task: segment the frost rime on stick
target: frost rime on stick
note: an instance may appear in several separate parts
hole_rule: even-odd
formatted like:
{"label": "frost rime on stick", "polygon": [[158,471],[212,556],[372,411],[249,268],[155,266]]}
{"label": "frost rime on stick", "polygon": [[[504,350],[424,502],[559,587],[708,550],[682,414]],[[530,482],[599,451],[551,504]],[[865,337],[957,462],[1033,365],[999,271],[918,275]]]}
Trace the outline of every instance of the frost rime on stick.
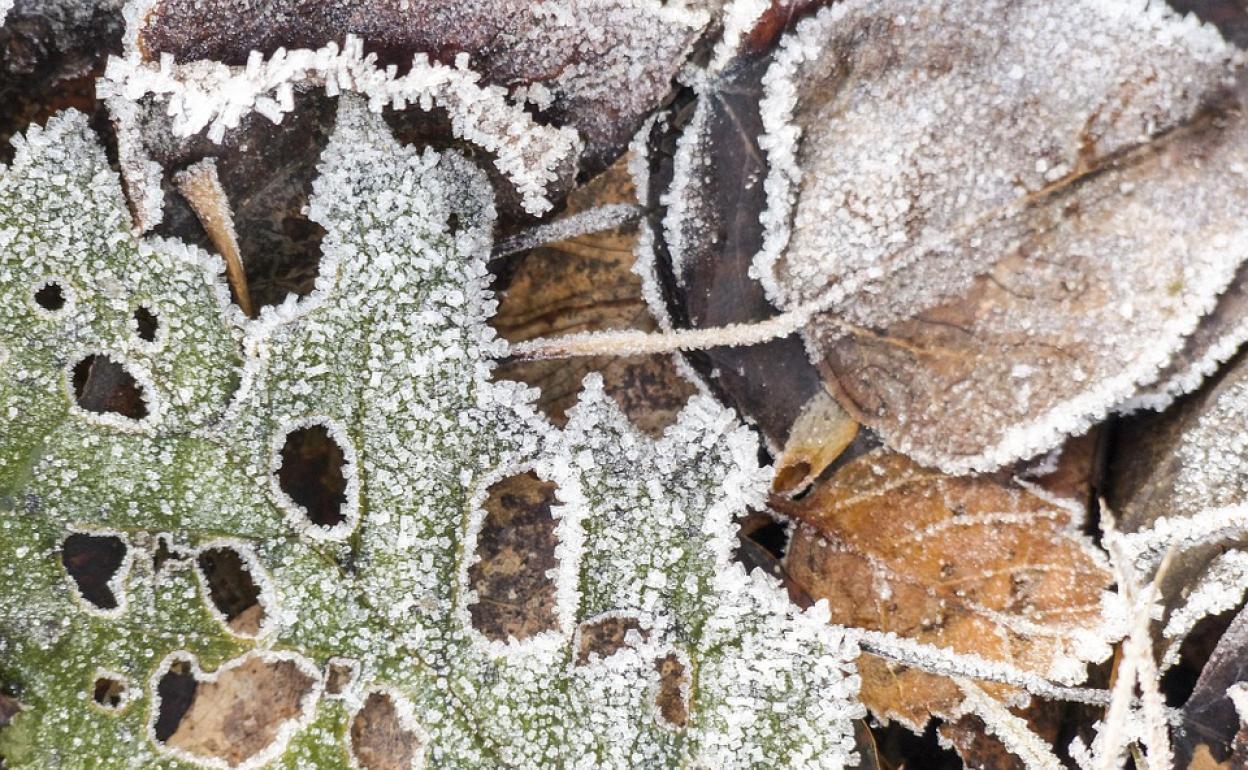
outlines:
{"label": "frost rime on stick", "polygon": [[[358,98],[346,97],[315,186],[310,215],[325,227],[324,260],[313,294],[246,319],[228,301],[219,260],[167,240],[135,240],[117,181],[79,114],[62,115],[20,141],[15,162],[0,178],[0,300],[16,311],[0,320],[0,676],[23,684],[27,708],[0,735],[0,750],[14,768],[53,767],[66,750],[100,768],[222,766],[223,759],[156,741],[151,720],[160,710],[157,688],[167,664],[179,659],[204,678],[245,664],[286,666],[304,682],[297,713],[240,766],[336,767],[347,763],[349,721],[374,692],[388,695],[428,767],[843,767],[853,752],[851,719],[862,715],[853,663],[859,648],[817,608],[798,613],[775,584],[729,563],[734,516],[766,490],[753,436],[712,400],[698,397],[659,442],[640,436],[592,379],[565,432],[553,429],[531,408],[532,391],[489,378],[493,360],[507,351],[484,322],[495,306],[486,289],[494,204],[484,174],[456,154],[402,148]],[[558,486],[557,627],[522,642],[490,642],[470,626],[468,573],[488,488],[501,478],[530,470]],[[287,433],[316,424],[343,450],[346,499],[339,525],[315,524],[273,479]],[[115,584],[125,603],[115,618],[88,611],[73,593],[56,553],[70,531],[110,531],[124,537],[130,562]],[[240,551],[261,590],[265,621],[258,639],[232,632],[204,594],[191,553],[224,543]],[[114,355],[133,371],[153,408],[144,422],[75,407],[66,374],[85,351]],[[658,659],[673,655],[694,676],[685,727],[668,724],[656,704]],[[614,654],[577,663],[576,630],[603,616],[630,617],[640,629]],[[90,707],[87,689],[99,669],[123,675],[135,692],[115,711]],[[137,338],[130,315],[140,301],[161,320],[156,344]],[[68,301],[56,312],[38,306],[32,292],[50,280],[62,286]],[[345,660],[354,674],[342,692],[319,677]]]}

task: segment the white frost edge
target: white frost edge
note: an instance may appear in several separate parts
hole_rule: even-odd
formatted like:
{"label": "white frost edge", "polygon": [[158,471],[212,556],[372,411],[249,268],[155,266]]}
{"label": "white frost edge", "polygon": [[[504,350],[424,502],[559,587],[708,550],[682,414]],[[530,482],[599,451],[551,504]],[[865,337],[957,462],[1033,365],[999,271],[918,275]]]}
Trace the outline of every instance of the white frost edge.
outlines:
{"label": "white frost edge", "polygon": [[[410,700],[398,690],[387,685],[374,684],[362,696],[358,705],[351,709],[348,719],[348,725],[353,722],[363,708],[368,697],[374,693],[379,693],[388,697],[393,705],[401,727],[415,735],[420,746],[411,759],[410,770],[419,770],[425,766],[425,759],[431,738],[416,718],[414,708]],[[345,733],[345,739],[350,767],[354,770],[365,770],[356,757],[351,730],[349,726]]]}
{"label": "white frost edge", "polygon": [[[270,442],[268,474],[271,492],[278,507],[283,512],[288,523],[299,533],[317,541],[343,540],[353,532],[359,522],[360,510],[359,462],[354,444],[347,429],[335,419],[324,415],[312,415],[282,423],[275,432]],[[281,487],[278,472],[282,465],[281,453],[288,435],[294,431],[311,427],[323,427],[345,456],[342,469],[346,485],[344,492],[346,499],[341,510],[344,520],[331,527],[324,527],[316,524],[309,518],[307,509],[293,500]]]}
{"label": "white frost edge", "polygon": [[1242,504],[1204,510],[1192,516],[1180,517],[1162,517],[1156,520],[1150,528],[1131,533],[1117,533],[1116,538],[1133,569],[1139,574],[1148,575],[1158,566],[1170,549],[1179,552],[1204,544],[1214,543],[1248,533],[1248,505]]}
{"label": "white frost edge", "polygon": [[[222,626],[226,633],[237,638],[255,640],[265,638],[278,629],[277,596],[273,581],[255,553],[252,543],[234,538],[221,538],[207,542],[192,550],[190,558],[199,588],[202,601],[207,610]],[[239,633],[231,627],[227,618],[217,607],[211,596],[211,589],[206,575],[197,558],[206,551],[228,549],[234,551],[246,565],[249,574],[259,591],[257,600],[264,611],[264,617],[256,634]]]}
{"label": "white frost edge", "polygon": [[1200,358],[1162,382],[1154,389],[1137,394],[1126,400],[1113,410],[1117,414],[1124,415],[1144,409],[1162,411],[1179,397],[1195,390],[1237,352],[1243,343],[1248,340],[1248,318],[1245,318],[1219,337]]}
{"label": "white frost edge", "polygon": [[[323,685],[320,671],[309,659],[297,653],[286,651],[252,650],[225,662],[211,673],[206,673],[200,668],[197,656],[185,650],[177,650],[168,654],[155,668],[149,682],[151,712],[146,725],[147,738],[161,755],[185,762],[197,767],[219,770],[257,770],[285,752],[292,738],[312,721],[316,713],[315,706],[321,695]],[[262,750],[240,764],[231,764],[222,759],[203,757],[156,740],[155,724],[160,712],[161,701],[158,689],[159,682],[175,661],[188,662],[193,678],[199,683],[216,681],[223,673],[243,665],[253,656],[269,662],[292,661],[313,680],[309,690],[299,702],[299,716],[283,721],[272,742]]]}
{"label": "white frost edge", "polygon": [[[671,317],[663,298],[657,271],[654,234],[648,216],[644,215],[638,220],[637,239],[633,249],[634,261],[632,272],[640,278],[642,299],[661,330],[670,331],[673,327]],[[647,119],[631,140],[628,149],[628,160],[627,169],[635,190],[636,202],[644,209],[649,199],[651,181],[649,167],[648,139],[657,124],[666,121],[666,116],[661,112]]]}
{"label": "white frost edge", "polygon": [[[516,186],[526,211],[537,216],[553,207],[545,192],[561,163],[578,158],[584,146],[579,134],[570,127],[554,128],[538,124],[528,113],[508,100],[505,88],[479,85],[480,75],[470,69],[468,54],[460,54],[453,67],[430,61],[427,56],[415,55],[410,72],[400,77],[395,66],[379,68],[375,54],[365,54],[361,39],[348,35],[342,48],[332,42],[319,49],[278,50],[267,60],[256,51],[242,68],[206,61],[175,65],[172,55],[163,54],[159,63],[145,61],[133,50],[124,58],[111,57],[97,88],[101,98],[134,102],[150,94],[165,101],[175,135],[188,136],[207,128],[209,140],[220,143],[226,130],[238,126],[244,116],[256,111],[276,124],[294,108],[295,86],[320,86],[331,97],[348,90],[367,97],[371,111],[380,112],[387,104],[401,110],[412,104],[429,111],[437,104],[450,114],[454,135],[495,154],[495,167]],[[143,182],[142,210],[150,217],[151,183]],[[119,121],[133,117],[133,109],[114,115]],[[119,128],[119,135],[138,130],[132,125]],[[149,163],[135,154],[135,165]]]}
{"label": "white frost edge", "polygon": [[[34,284],[26,295],[26,300],[29,307],[40,317],[47,320],[56,320],[72,313],[77,303],[77,293],[72,284],[66,279],[58,275],[45,275]],[[38,292],[54,283],[60,287],[63,298],[63,306],[53,311],[43,307],[35,300],[35,296]]]}
{"label": "white frost edge", "polygon": [[0,0],[0,27],[4,24],[7,15],[14,5],[15,0]]}
{"label": "white frost edge", "polygon": [[827,29],[845,17],[850,10],[857,10],[862,3],[847,2],[824,8],[811,17],[800,22],[792,32],[784,36],[778,46],[772,62],[762,79],[763,93],[759,106],[762,128],[758,143],[767,160],[764,182],[765,205],[759,216],[763,229],[762,246],[752,260],[749,274],[763,286],[767,298],[780,308],[784,308],[786,292],[776,279],[775,268],[791,238],[790,219],[802,177],[796,158],[803,132],[794,120],[798,100],[795,78],[802,64],[821,54]]}
{"label": "white frost edge", "polygon": [[979,716],[984,721],[986,732],[998,738],[1009,752],[1021,761],[1027,770],[1064,770],[1064,766],[1053,752],[1052,748],[1031,729],[1025,720],[1011,712],[998,700],[990,696],[976,684],[963,678],[956,678],[955,682],[964,695],[963,710]]}
{"label": "white frost edge", "polygon": [[674,155],[672,179],[669,188],[660,195],[658,203],[668,209],[662,221],[663,233],[671,264],[671,271],[677,286],[684,287],[685,223],[697,221],[688,215],[688,203],[693,197],[686,192],[689,188],[700,185],[704,180],[696,179],[700,155],[699,151],[709,113],[708,98],[703,94],[697,101],[693,115],[678,137]]}
{"label": "white frost edge", "polygon": [[721,12],[723,28],[720,39],[715,46],[707,71],[712,75],[720,73],[737,55],[744,37],[771,6],[770,0],[731,0]]}

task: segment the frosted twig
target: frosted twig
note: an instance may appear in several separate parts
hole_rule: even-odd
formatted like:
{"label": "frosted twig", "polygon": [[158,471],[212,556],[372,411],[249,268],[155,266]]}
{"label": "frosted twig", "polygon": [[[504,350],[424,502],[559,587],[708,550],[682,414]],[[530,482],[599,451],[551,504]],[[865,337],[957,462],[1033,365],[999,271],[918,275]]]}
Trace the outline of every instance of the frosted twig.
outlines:
{"label": "frosted twig", "polygon": [[1119,588],[1132,610],[1130,632],[1122,648],[1123,653],[1100,737],[1102,741],[1097,763],[1098,770],[1116,770],[1122,766],[1128,741],[1128,723],[1132,710],[1133,692],[1138,682],[1140,690],[1140,704],[1144,719],[1143,743],[1151,766],[1170,767],[1173,759],[1169,738],[1167,711],[1160,690],[1156,662],[1153,657],[1150,625],[1159,582],[1168,566],[1173,550],[1166,555],[1151,581],[1141,591],[1137,576],[1115,525],[1112,512],[1105,506],[1102,518],[1103,539],[1110,556]]}
{"label": "frosted twig", "polygon": [[899,662],[916,669],[943,676],[957,677],[1001,683],[1017,687],[1039,697],[1103,706],[1110,702],[1110,694],[1102,689],[1063,686],[1037,675],[1002,662],[987,659],[980,656],[955,652],[950,649],[906,639],[895,634],[859,629],[848,629],[850,634],[865,652]]}
{"label": "frosted twig", "polygon": [[605,205],[560,218],[548,223],[538,225],[504,239],[495,248],[491,258],[503,257],[547,244],[608,230],[637,219],[644,209],[634,204],[618,203]]}
{"label": "frosted twig", "polygon": [[983,718],[988,733],[996,736],[1010,752],[1020,759],[1028,770],[1062,770],[1063,766],[1050,747],[1031,730],[1025,720],[1009,711],[1001,702],[985,693],[979,686],[964,678],[955,678],[955,682],[963,692],[965,709]]}
{"label": "frosted twig", "polygon": [[238,300],[239,306],[247,317],[255,317],[240,253],[228,198],[221,185],[214,158],[208,158],[189,167],[176,175],[175,181],[179,190],[195,212],[209,237],[225,261],[227,278]]}
{"label": "frosted twig", "polygon": [[801,329],[816,315],[827,310],[831,302],[823,297],[790,310],[757,322],[731,324],[720,327],[653,332],[626,330],[577,333],[555,338],[541,338],[514,344],[511,351],[515,356],[531,359],[541,359],[605,355],[623,356],[668,353],[727,346],[740,347],[758,344],[785,337]]}

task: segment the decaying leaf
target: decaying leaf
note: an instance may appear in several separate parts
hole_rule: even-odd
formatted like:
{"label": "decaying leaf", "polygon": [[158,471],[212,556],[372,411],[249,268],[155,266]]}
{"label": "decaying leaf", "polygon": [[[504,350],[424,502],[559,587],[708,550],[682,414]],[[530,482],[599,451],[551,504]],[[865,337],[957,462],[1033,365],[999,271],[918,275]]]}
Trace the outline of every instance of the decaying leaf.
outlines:
{"label": "decaying leaf", "polygon": [[146,15],[137,33],[136,45],[145,60],[154,62],[167,53],[179,64],[203,59],[244,66],[255,51],[268,57],[278,49],[316,49],[351,34],[362,40],[381,66],[408,67],[417,53],[449,65],[464,55],[485,84],[505,87],[517,101],[532,103],[545,120],[574,127],[585,141],[585,161],[590,172],[600,170],[626,145],[644,118],[663,99],[696,34],[706,22],[705,16],[650,0],[575,0],[549,7],[517,0],[495,0],[465,4],[442,0],[303,3],[293,0],[266,3],[262,12],[243,0],[147,0],[139,10]]}
{"label": "decaying leaf", "polygon": [[[647,309],[639,276],[634,271],[634,250],[638,236],[634,222],[578,236],[528,250],[507,262],[499,289],[499,308],[489,323],[510,343],[571,332],[615,328],[657,329]],[[511,361],[497,368],[496,377],[521,381],[541,388],[537,403],[557,425],[566,421],[566,412],[574,403],[584,376],[590,372],[601,372],[605,387],[639,428],[655,436],[673,422],[680,408],[696,390],[670,356],[602,357],[562,361]],[[602,207],[637,203],[625,158],[570,196],[563,218],[587,215]]]}
{"label": "decaying leaf", "polygon": [[[237,749],[231,741],[174,739],[183,725],[222,725],[228,673],[249,665],[308,673],[287,680],[298,699],[254,715],[260,724],[291,714],[247,747],[239,768],[268,762],[298,767],[382,766],[390,750],[362,738],[370,720],[433,767],[842,767],[851,759],[857,645],[822,612],[795,610],[775,584],[730,562],[733,517],[764,500],[766,481],[753,435],[711,399],[697,396],[657,442],[636,432],[593,377],[563,430],[552,427],[533,409],[529,389],[491,379],[492,362],[508,349],[487,326],[493,201],[486,176],[456,153],[403,147],[359,99],[345,97],[314,188],[309,215],[326,229],[320,276],[314,293],[247,319],[228,299],[220,260],[172,240],[134,235],[118,181],[80,115],[68,114],[26,134],[0,183],[0,301],[14,312],[0,316],[0,659],[0,679],[20,685],[24,708],[0,734],[0,751],[13,768],[56,767],[68,751],[95,767],[187,768]],[[493,642],[472,626],[469,577],[491,487],[528,471],[557,488],[554,630]],[[78,362],[105,355],[130,375],[147,412],[141,417],[81,408],[69,384]],[[103,570],[115,607],[90,602],[58,556],[68,537],[85,534],[121,544],[121,562]],[[230,548],[257,588],[265,619],[257,627],[232,625],[232,604],[193,556]],[[631,617],[646,634],[613,654],[576,666],[576,628],[606,617]],[[116,708],[92,701],[101,677],[125,683],[128,700]],[[310,461],[324,484],[292,486]],[[137,305],[157,319],[151,336],[134,320]]]}
{"label": "decaying leaf", "polygon": [[101,73],[108,54],[120,53],[122,32],[121,0],[0,0],[0,160],[7,160],[10,137],[30,124],[41,124],[57,111],[72,107],[91,113],[96,110],[94,80]]}
{"label": "decaying leaf", "polygon": [[[707,75],[697,110],[681,138],[663,227],[679,291],[698,297],[711,284],[678,282],[700,274],[687,259],[709,249],[729,260],[744,261],[795,326],[807,318],[804,339],[823,376],[850,414],[914,459],[954,472],[993,468],[1048,449],[1089,425],[1163,375],[1248,255],[1238,212],[1248,193],[1243,122],[1237,100],[1227,92],[1239,55],[1211,28],[1173,15],[1159,4],[1087,2],[1062,7],[1024,0],[924,4],[865,0],[835,4],[798,23],[767,60],[750,50]],[[756,184],[767,192],[760,235],[724,240],[734,230],[715,196],[738,171],[717,159],[757,126],[716,119],[718,104],[755,98],[744,72],[762,84],[759,131]]]}
{"label": "decaying leaf", "polygon": [[160,220],[152,192],[152,167],[140,140],[139,100],[150,94],[170,117],[172,134],[183,137],[207,129],[210,140],[219,141],[253,111],[275,122],[294,109],[297,93],[322,86],[331,97],[344,89],[364,94],[374,108],[415,106],[442,114],[453,136],[478,146],[517,191],[527,212],[540,215],[551,208],[553,193],[565,188],[582,163],[590,173],[604,168],[620,152],[643,119],[658,104],[706,20],[703,15],[648,0],[574,0],[547,5],[505,1],[465,5],[440,2],[317,3],[284,2],[266,5],[262,12],[243,2],[190,3],[177,0],[131,0],[127,8],[126,57],[111,60],[102,92],[109,97],[139,223],[146,228]]}
{"label": "decaying leaf", "polygon": [[[776,312],[750,274],[751,257],[761,248],[763,227],[757,215],[766,205],[765,191],[758,181],[767,170],[757,137],[763,132],[759,108],[762,96],[761,79],[769,63],[765,60],[746,61],[719,76],[720,87],[698,100],[691,91],[677,98],[682,107],[671,119],[655,122],[647,138],[647,170],[643,195],[648,208],[639,267],[650,282],[646,296],[657,318],[667,327],[717,327],[766,319]],[[825,389],[796,334],[754,346],[723,346],[685,354],[715,395],[745,415],[759,428],[770,448],[778,453],[804,406]]]}
{"label": "decaying leaf", "polygon": [[[1078,530],[1084,512],[1080,505],[1053,497],[1035,486],[1013,480],[1007,475],[954,477],[922,468],[900,455],[882,449],[846,464],[799,502],[773,498],[774,507],[798,520],[785,562],[791,578],[815,599],[827,599],[834,623],[887,632],[1017,666],[1063,682],[1082,682],[1087,662],[1106,658],[1115,620],[1108,588],[1113,581],[1102,556]],[[859,659],[863,700],[878,718],[895,719],[920,732],[932,716],[955,719],[963,714],[964,693],[954,681],[866,655]],[[984,686],[994,696],[1018,706],[1018,693],[999,686]]]}

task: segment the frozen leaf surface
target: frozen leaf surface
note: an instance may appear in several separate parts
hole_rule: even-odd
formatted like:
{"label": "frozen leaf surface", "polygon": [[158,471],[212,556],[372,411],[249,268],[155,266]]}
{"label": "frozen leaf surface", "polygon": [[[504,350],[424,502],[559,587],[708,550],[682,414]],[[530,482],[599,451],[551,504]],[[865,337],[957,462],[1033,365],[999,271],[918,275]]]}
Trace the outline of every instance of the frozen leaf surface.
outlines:
{"label": "frozen leaf surface", "polygon": [[[1082,681],[1086,663],[1107,657],[1115,634],[1114,602],[1108,590],[1113,580],[1101,555],[1078,530],[1082,505],[1051,496],[1040,488],[1005,476],[953,477],[922,468],[899,454],[880,449],[849,462],[800,501],[773,500],[778,509],[799,521],[785,561],[791,578],[815,599],[827,599],[835,623],[886,632],[1016,666],[1067,683]],[[860,660],[863,702],[881,719],[895,719],[920,732],[932,715],[953,719],[965,713],[966,692],[955,681],[865,655]],[[984,685],[993,696],[1017,704],[1019,693],[1002,686]]]}
{"label": "frozen leaf surface", "polygon": [[[563,431],[550,427],[531,406],[531,390],[491,380],[492,360],[507,350],[484,322],[494,306],[486,287],[493,209],[486,177],[458,154],[401,147],[359,100],[347,98],[322,161],[309,215],[326,229],[323,267],[313,294],[246,319],[228,302],[218,259],[164,239],[135,240],[117,180],[79,115],[69,114],[27,135],[0,181],[0,298],[12,310],[0,323],[0,678],[21,684],[25,708],[0,735],[0,750],[13,768],[39,768],[79,761],[97,767],[332,767],[401,761],[433,767],[842,767],[853,744],[856,647],[818,611],[796,612],[775,585],[747,575],[730,561],[733,517],[765,492],[755,441],[728,411],[699,396],[658,441],[639,435],[592,377]],[[471,564],[491,487],[528,471],[555,487],[554,627],[519,641],[490,641],[472,626]],[[142,419],[85,410],[72,400],[71,373],[81,356],[107,355],[133,377],[148,411]],[[59,555],[76,532],[123,543],[121,565],[99,570],[117,606],[95,606],[82,596]],[[616,651],[577,664],[579,630],[605,618],[627,618],[637,628]],[[284,465],[324,458],[340,481],[308,498]],[[246,745],[220,739],[232,713],[246,713],[264,727]],[[273,682],[263,714],[241,693],[244,669]],[[245,575],[233,605],[218,576],[223,564]],[[159,321],[150,341],[132,317],[140,303]],[[63,301],[40,303],[35,296],[54,282]]]}
{"label": "frozen leaf surface", "polygon": [[[992,469],[1054,447],[1160,379],[1161,400],[1195,385],[1234,341],[1213,323],[1204,339],[1188,342],[1248,255],[1248,239],[1237,214],[1248,192],[1243,121],[1235,97],[1226,95],[1241,55],[1212,28],[1144,2],[1080,3],[1060,7],[1030,0],[914,5],[890,0],[863,0],[833,5],[798,23],[767,59],[748,46],[769,17],[760,4],[740,4],[761,12],[737,55],[728,47],[698,85],[700,101],[679,142],[664,224],[669,259],[685,306],[699,307],[715,273],[698,266],[705,251],[749,266],[805,343],[823,378],[854,418],[876,430],[892,448],[949,472]],[[724,197],[756,202],[760,186],[766,198],[758,236]],[[722,160],[740,147],[754,177]],[[724,106],[754,99],[754,83],[762,88],[761,105],[738,111]],[[800,370],[772,375],[772,381],[808,376]]]}
{"label": "frozen leaf surface", "polygon": [[765,245],[755,262],[756,273],[781,307],[828,302],[833,313],[808,327],[806,340],[848,408],[914,458],[952,470],[991,468],[1051,447],[1157,377],[1248,255],[1248,239],[1235,214],[1248,194],[1243,122],[1208,105],[1226,83],[1234,53],[1211,28],[1174,17],[1157,3],[1089,3],[1060,8],[1043,2],[947,3],[914,8],[893,1],[838,5],[797,26],[765,78],[769,200]]}

